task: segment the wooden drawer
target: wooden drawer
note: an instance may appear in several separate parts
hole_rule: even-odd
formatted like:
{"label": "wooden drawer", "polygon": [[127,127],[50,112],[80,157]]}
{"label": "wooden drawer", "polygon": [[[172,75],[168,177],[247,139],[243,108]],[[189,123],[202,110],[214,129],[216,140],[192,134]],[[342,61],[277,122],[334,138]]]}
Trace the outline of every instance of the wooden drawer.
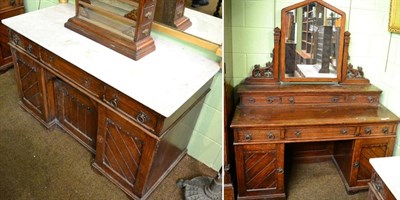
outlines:
{"label": "wooden drawer", "polygon": [[348,103],[352,103],[369,104],[378,105],[379,103],[379,95],[348,95],[346,99],[346,102]]}
{"label": "wooden drawer", "polygon": [[379,95],[303,95],[289,96],[277,95],[271,96],[265,95],[241,95],[241,104],[246,106],[250,105],[251,106],[255,106],[283,104],[301,105],[322,104],[362,104],[379,105]]}
{"label": "wooden drawer", "polygon": [[160,131],[162,124],[162,116],[124,94],[111,87],[106,86],[104,90],[103,101],[110,105],[120,112],[124,113],[127,116],[140,124],[150,131],[158,133]]}
{"label": "wooden drawer", "polygon": [[356,127],[296,127],[294,128],[290,128],[286,129],[285,134],[285,139],[295,139],[293,140],[302,139],[317,139],[342,138],[354,137],[356,132]]}
{"label": "wooden drawer", "polygon": [[387,187],[383,181],[378,174],[374,171],[373,172],[371,180],[371,181],[369,184],[369,190],[368,199],[390,200],[394,200],[396,199],[389,189]]}
{"label": "wooden drawer", "polygon": [[251,96],[243,95],[241,98],[241,104],[246,106],[249,105],[255,106],[262,105],[272,105],[281,104],[282,102],[282,97],[278,96]]}
{"label": "wooden drawer", "polygon": [[39,49],[40,51],[39,45],[33,42],[21,35],[14,31],[10,31],[10,36],[9,34],[10,41],[11,43],[20,48],[26,50],[24,51],[35,58],[39,58]]}
{"label": "wooden drawer", "polygon": [[67,79],[71,81],[84,89],[89,93],[99,98],[102,96],[103,92],[104,85],[101,81],[80,69],[69,63],[58,56],[43,48],[41,48],[40,53],[40,58],[42,62],[49,66],[51,70],[54,70]]}
{"label": "wooden drawer", "polygon": [[286,96],[282,98],[283,105],[284,104],[312,104],[319,103],[317,104],[330,103],[341,103],[345,102],[345,97],[341,95],[328,95],[324,96],[310,95],[303,95],[299,96]]}
{"label": "wooden drawer", "polygon": [[383,135],[392,135],[396,134],[395,131],[395,124],[372,124],[370,125],[365,125],[360,127],[359,134],[361,136],[366,136]]}
{"label": "wooden drawer", "polygon": [[9,34],[10,42],[13,44],[18,47],[22,49],[27,53],[35,58],[39,58],[39,50],[40,50],[39,46],[35,43],[24,37],[14,31],[10,31],[10,36]]}
{"label": "wooden drawer", "polygon": [[278,140],[283,139],[281,136],[281,130],[269,129],[255,129],[257,130],[250,129],[246,129],[244,130],[238,130],[236,135],[235,136],[235,141],[238,142],[251,142],[270,141],[274,141]]}

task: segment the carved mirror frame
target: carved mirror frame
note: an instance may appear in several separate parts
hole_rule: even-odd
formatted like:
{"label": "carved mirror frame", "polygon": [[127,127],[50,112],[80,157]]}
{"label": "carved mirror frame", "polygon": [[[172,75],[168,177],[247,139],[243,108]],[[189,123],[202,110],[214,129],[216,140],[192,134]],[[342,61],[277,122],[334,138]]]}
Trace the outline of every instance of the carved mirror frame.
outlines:
{"label": "carved mirror frame", "polygon": [[[322,0],[307,0],[287,7],[281,10],[281,23],[280,44],[279,61],[280,81],[285,82],[340,82],[342,79],[342,69],[344,64],[344,60],[348,59],[343,59],[344,55],[345,26],[346,24],[346,13],[335,7],[327,3]],[[285,38],[287,30],[287,26],[284,26],[284,24],[287,19],[286,13],[290,11],[295,9],[303,7],[311,3],[317,3],[333,11],[342,16],[340,23],[340,27],[341,27],[339,35],[340,36],[339,43],[338,51],[337,68],[337,74],[336,78],[303,78],[289,77],[285,77],[285,53],[286,49]]]}

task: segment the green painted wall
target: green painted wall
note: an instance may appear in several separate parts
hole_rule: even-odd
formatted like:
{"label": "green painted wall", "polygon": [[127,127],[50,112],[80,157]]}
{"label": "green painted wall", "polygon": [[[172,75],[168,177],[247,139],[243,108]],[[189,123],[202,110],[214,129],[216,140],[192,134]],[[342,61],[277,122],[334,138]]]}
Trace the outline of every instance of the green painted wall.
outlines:
{"label": "green painted wall", "polygon": [[[200,115],[196,123],[194,131],[188,147],[188,154],[217,171],[222,165],[222,72],[218,72],[215,76],[212,84],[210,93],[207,96],[204,101]],[[26,11],[29,12],[44,8],[58,4],[58,0],[25,0]],[[191,46],[194,48],[200,53],[219,62],[220,59],[214,53],[198,48]],[[175,40],[179,43],[190,46],[192,45],[189,44]],[[69,0],[70,4],[76,2]]]}
{"label": "green painted wall", "polygon": [[[398,100],[400,99],[400,35],[388,32],[388,24],[390,5],[390,0],[324,0],[328,3],[340,9],[346,13],[346,30],[351,31],[350,54],[351,58],[350,62],[355,66],[362,66],[366,77],[375,85],[384,91],[380,100],[382,104],[388,108],[397,115],[400,116],[400,105]],[[225,21],[230,21],[230,23],[225,25],[225,31],[231,32],[231,34],[225,34],[225,38],[224,44],[226,48],[225,55],[225,62],[227,65],[227,71],[232,71],[233,85],[237,85],[246,77],[250,75],[252,67],[256,64],[262,64],[271,60],[269,54],[273,47],[273,27],[280,27],[281,9],[295,3],[300,2],[300,0],[232,0],[225,4],[226,8]],[[400,155],[400,137],[397,138],[394,155]],[[398,130],[398,136],[400,136],[400,131]]]}

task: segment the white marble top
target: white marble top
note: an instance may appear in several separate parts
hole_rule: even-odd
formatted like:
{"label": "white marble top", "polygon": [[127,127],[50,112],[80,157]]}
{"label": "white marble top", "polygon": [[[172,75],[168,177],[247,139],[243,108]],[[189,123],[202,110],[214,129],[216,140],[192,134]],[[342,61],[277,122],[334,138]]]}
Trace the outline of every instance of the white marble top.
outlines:
{"label": "white marble top", "polygon": [[80,68],[164,116],[169,117],[181,106],[199,89],[219,71],[219,66],[217,62],[205,57],[195,48],[178,44],[167,37],[159,34],[151,33],[156,45],[156,50],[138,61],[135,61],[64,27],[65,22],[74,15],[74,9],[73,5],[67,4],[60,4],[56,6],[25,14],[3,20],[2,22],[7,26]]}
{"label": "white marble top", "polygon": [[371,164],[377,173],[381,178],[385,184],[389,189],[395,197],[396,199],[400,199],[400,156],[397,156],[393,157],[371,158],[370,161]]}
{"label": "white marble top", "polygon": [[216,44],[221,45],[223,40],[223,36],[222,38],[223,32],[222,19],[206,14],[193,10],[189,8],[185,8],[185,11],[184,15],[189,18],[193,25],[184,31],[185,32],[203,39],[207,40]]}

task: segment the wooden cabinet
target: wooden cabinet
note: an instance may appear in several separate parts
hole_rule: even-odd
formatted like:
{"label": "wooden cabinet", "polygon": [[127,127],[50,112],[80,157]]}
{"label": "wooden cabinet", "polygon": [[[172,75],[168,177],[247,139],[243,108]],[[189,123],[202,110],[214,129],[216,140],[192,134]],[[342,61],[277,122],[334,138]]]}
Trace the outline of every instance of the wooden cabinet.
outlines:
{"label": "wooden cabinet", "polygon": [[392,156],[395,138],[390,138],[363,139],[355,141],[353,158],[351,174],[349,182],[349,187],[363,187],[367,188],[368,184],[371,180],[371,177],[373,169],[369,161],[370,158],[385,157]]}
{"label": "wooden cabinet", "polygon": [[96,145],[96,137],[98,124],[97,115],[97,103],[82,93],[78,90],[65,83],[58,79],[55,83],[55,100],[57,108],[57,117],[59,122],[59,126],[61,126],[72,136],[92,152],[95,153]]}
{"label": "wooden cabinet", "polygon": [[[0,22],[0,71],[3,71],[7,69],[12,66],[13,62],[12,61],[12,57],[9,45],[8,44],[9,40],[8,37],[8,28],[5,26]],[[24,13],[24,9],[23,0],[6,0],[0,2],[0,21],[6,18],[7,18]]]}
{"label": "wooden cabinet", "polygon": [[156,147],[157,140],[149,135],[134,123],[133,123],[107,108],[101,106],[99,109],[99,129],[97,139],[97,144],[96,161],[93,166],[104,174],[115,183],[122,185],[122,186],[130,196],[137,196],[142,197],[144,193],[144,184],[149,173],[151,164],[153,160],[153,152]]}
{"label": "wooden cabinet", "polygon": [[258,144],[250,145],[241,145],[235,146],[236,168],[238,183],[238,195],[241,197],[246,196],[250,197],[255,195],[259,198],[268,197],[280,198],[285,199],[284,186],[284,144],[277,144],[266,144],[262,145]]}
{"label": "wooden cabinet", "polygon": [[372,166],[372,175],[370,183],[368,183],[369,187],[368,200],[394,200],[399,198],[399,190],[398,177],[399,171],[398,173],[398,168],[400,161],[400,157],[394,156],[395,157],[378,158],[374,158],[369,161]]}
{"label": "wooden cabinet", "polygon": [[44,68],[27,55],[26,54],[15,49],[13,49],[12,52],[15,60],[17,81],[19,91],[19,95],[21,100],[21,105],[37,119],[45,125],[49,127],[53,119],[49,113],[49,105],[47,101],[48,99],[46,95],[45,74]]}
{"label": "wooden cabinet", "polygon": [[14,31],[10,31],[10,41],[16,70],[19,93],[22,107],[48,128],[56,124],[68,133],[95,155],[94,168],[119,187],[130,197],[136,199],[146,199],[183,157],[186,153],[186,149],[202,106],[202,101],[210,89],[211,80],[209,80],[199,89],[177,110],[167,118],[139,102],[93,76],[39,45],[34,43],[22,35]]}
{"label": "wooden cabinet", "polygon": [[285,198],[284,183],[284,160],[292,160],[296,162],[310,162],[333,161],[336,165],[346,188],[349,193],[367,189],[372,173],[372,168],[368,162],[370,158],[391,156],[393,150],[399,118],[375,101],[365,101],[366,95],[374,99],[378,99],[380,91],[372,86],[361,86],[350,85],[341,87],[308,85],[296,86],[290,85],[264,86],[239,85],[238,90],[240,102],[236,109],[231,126],[234,130],[234,145],[239,199],[256,198]]}

